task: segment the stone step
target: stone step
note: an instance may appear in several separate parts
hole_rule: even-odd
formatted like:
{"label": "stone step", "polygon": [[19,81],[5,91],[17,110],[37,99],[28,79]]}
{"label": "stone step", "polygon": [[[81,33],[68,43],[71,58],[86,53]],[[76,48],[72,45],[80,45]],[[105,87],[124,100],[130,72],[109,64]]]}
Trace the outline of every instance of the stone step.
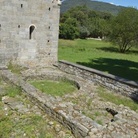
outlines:
{"label": "stone step", "polygon": [[4,70],[9,68],[5,65],[1,64],[0,64],[0,70]]}

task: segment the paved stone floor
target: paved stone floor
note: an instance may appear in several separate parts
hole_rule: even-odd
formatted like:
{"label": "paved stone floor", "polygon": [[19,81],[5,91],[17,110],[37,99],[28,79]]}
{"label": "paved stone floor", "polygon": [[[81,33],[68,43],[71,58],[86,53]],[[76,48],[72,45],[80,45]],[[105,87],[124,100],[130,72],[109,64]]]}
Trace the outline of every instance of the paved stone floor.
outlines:
{"label": "paved stone floor", "polygon": [[[108,138],[106,137],[121,138],[137,138],[138,136],[138,113],[134,111],[123,105],[118,105],[105,101],[101,98],[99,97],[97,93],[93,93],[89,94],[82,92],[77,92],[70,95],[65,95],[63,98],[64,101],[69,101],[74,103],[74,110],[77,110],[81,112],[87,116],[94,120],[101,125],[102,125],[101,130],[95,129],[90,133],[91,137],[103,137]],[[113,110],[118,112],[118,114],[113,117],[110,113],[105,110],[107,108],[113,109]]]}

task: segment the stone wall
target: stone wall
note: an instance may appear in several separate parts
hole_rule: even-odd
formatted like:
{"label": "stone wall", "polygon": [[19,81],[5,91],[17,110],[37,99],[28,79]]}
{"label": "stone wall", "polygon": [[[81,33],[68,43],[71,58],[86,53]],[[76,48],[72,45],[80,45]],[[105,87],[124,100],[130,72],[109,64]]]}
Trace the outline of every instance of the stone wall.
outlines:
{"label": "stone wall", "polygon": [[57,60],[58,41],[59,23],[60,8],[59,4],[59,0],[40,0],[36,1],[32,0],[1,0],[0,3],[0,63],[4,65],[5,64],[9,64],[7,63],[11,60],[19,64],[29,66],[48,66],[53,64],[58,61]]}
{"label": "stone wall", "polygon": [[66,103],[63,101],[55,98],[51,96],[45,94],[40,91],[33,86],[28,83],[21,78],[12,73],[8,70],[2,70],[0,73],[5,81],[7,81],[13,84],[22,88],[23,92],[24,92],[27,94],[31,101],[38,105],[39,107],[52,117],[58,121],[66,127],[73,133],[76,138],[90,138],[89,135],[91,132],[91,131],[95,130],[95,129],[100,131],[103,127],[84,115],[78,111],[73,109],[72,106],[73,103],[67,102]]}
{"label": "stone wall", "polygon": [[[84,79],[80,77],[77,77],[77,75],[70,75],[69,73],[65,73],[58,70],[53,69],[47,70],[47,69],[32,70],[26,70],[22,76],[14,75],[16,74],[11,73],[11,71],[4,69],[6,70],[0,70],[0,77],[2,76],[3,80],[4,80],[20,87],[33,103],[46,112],[50,116],[58,121],[66,127],[73,133],[76,138],[93,138],[112,137],[114,138],[119,137],[124,138],[128,137],[128,138],[132,137],[136,138],[138,133],[137,125],[138,116],[136,112],[131,110],[127,107],[122,105],[116,105],[107,101],[107,102],[100,99],[96,95],[95,86],[93,82],[89,80]],[[80,89],[77,92],[77,94],[75,90],[74,94],[63,97],[53,97],[44,93],[37,89],[33,86],[29,84],[26,80],[31,79],[48,79],[59,80],[63,78],[63,79],[67,78],[72,82],[76,82],[76,86]],[[103,116],[104,111],[103,110],[107,111],[106,107],[107,109],[113,109],[113,111],[117,111],[117,114],[111,117],[107,116],[106,115],[107,119],[103,124],[99,124],[88,117],[83,112],[86,104],[88,104],[88,110],[90,114],[96,113],[98,111]],[[80,104],[72,102],[71,100],[66,100],[71,96],[75,98],[75,102],[78,95],[78,100],[82,102]],[[91,106],[90,108],[90,103],[88,102],[91,102]],[[81,95],[83,97],[80,99]],[[81,99],[83,98],[84,100]],[[82,108],[79,107],[81,106]]]}
{"label": "stone wall", "polygon": [[58,68],[67,73],[78,76],[90,81],[95,82],[99,84],[115,91],[116,92],[121,93],[121,94],[132,98],[133,99],[138,100],[138,83],[136,82],[130,81],[110,74],[106,74],[100,71],[86,67],[72,63],[65,61],[59,61],[58,66]]}

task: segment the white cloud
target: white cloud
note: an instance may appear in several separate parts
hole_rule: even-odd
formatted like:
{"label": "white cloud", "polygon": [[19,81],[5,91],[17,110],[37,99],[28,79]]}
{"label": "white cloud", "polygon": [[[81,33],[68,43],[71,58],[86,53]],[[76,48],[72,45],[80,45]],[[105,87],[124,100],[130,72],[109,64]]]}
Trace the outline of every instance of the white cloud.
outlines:
{"label": "white cloud", "polygon": [[109,1],[110,4],[115,5],[114,3],[110,2]]}

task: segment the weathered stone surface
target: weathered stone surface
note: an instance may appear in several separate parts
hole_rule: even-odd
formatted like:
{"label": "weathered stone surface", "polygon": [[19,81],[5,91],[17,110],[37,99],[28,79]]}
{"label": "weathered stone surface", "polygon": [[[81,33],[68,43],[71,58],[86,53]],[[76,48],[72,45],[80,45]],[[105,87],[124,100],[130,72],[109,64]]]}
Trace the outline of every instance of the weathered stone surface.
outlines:
{"label": "weathered stone surface", "polygon": [[59,61],[58,68],[65,72],[70,73],[68,74],[73,74],[78,77],[80,77],[80,76],[85,79],[91,82],[95,82],[101,85],[111,89],[115,91],[116,92],[129,97],[138,101],[138,83],[136,82],[130,81],[110,74],[106,74],[100,71],[83,66],[72,63],[65,61]]}
{"label": "weathered stone surface", "polygon": [[8,93],[2,88],[4,87],[0,87],[0,96],[5,95]]}
{"label": "weathered stone surface", "polygon": [[[25,138],[32,137],[42,137],[41,133],[42,134],[43,132],[43,137],[48,134],[53,138],[63,138],[62,136],[70,138],[74,138],[74,137],[69,130],[67,130],[64,126],[60,124],[51,117],[46,114],[46,113],[37,107],[35,103],[33,105],[29,100],[28,102],[28,97],[21,93],[19,96],[18,94],[13,98],[9,96],[3,96],[1,101],[0,99],[0,118],[2,122],[5,118],[7,118],[5,121],[10,119],[14,127],[10,129],[10,131],[6,136],[11,138],[20,137],[27,137]],[[7,129],[3,127],[8,127],[12,124],[7,123],[3,126],[2,124],[1,128],[4,130]],[[34,130],[33,134],[30,130],[26,129],[28,130],[23,129],[29,126],[28,125],[32,127],[32,128]],[[34,117],[38,117],[42,118],[37,122],[37,124],[33,124],[36,121]],[[52,125],[49,125],[49,122],[52,122]],[[17,108],[14,107],[20,107],[20,110]],[[1,134],[5,133],[2,130]],[[29,134],[28,136],[28,131],[30,131]],[[11,105],[12,103],[12,108],[10,107]],[[63,133],[63,135],[59,135],[62,133]],[[26,109],[27,109],[27,111],[23,110]],[[0,86],[4,83],[0,84]],[[4,136],[2,135],[2,137],[6,137]],[[9,86],[9,84],[6,85]],[[42,130],[40,129],[41,127],[42,129]],[[15,101],[15,105],[14,103]],[[34,122],[32,122],[33,120]],[[31,126],[33,126],[34,125],[34,127]],[[55,128],[56,126],[56,130]],[[59,130],[60,128],[60,132]],[[9,134],[10,132],[10,136]]]}
{"label": "weathered stone surface", "polygon": [[55,124],[55,128],[54,126],[56,132],[59,132],[61,129],[61,127],[58,123],[56,126]]}
{"label": "weathered stone surface", "polygon": [[9,2],[8,0],[1,0],[0,5],[0,22],[1,20],[0,27],[0,61],[1,67],[6,64],[10,61],[12,61],[28,67],[29,65],[30,67],[37,66],[49,66],[57,62],[57,58],[58,38],[59,26],[60,4],[60,0],[41,0],[37,1],[31,0],[23,0],[21,1],[17,0],[13,0]]}
{"label": "weathered stone surface", "polygon": [[[135,138],[137,135],[138,122],[137,113],[124,106],[120,106],[113,104],[114,103],[104,101],[99,98],[95,92],[96,86],[91,82],[75,76],[75,77],[71,75],[62,73],[57,71],[50,72],[46,72],[41,70],[38,74],[39,75],[35,74],[30,75],[30,78],[40,78],[44,79],[48,77],[49,73],[51,80],[53,76],[53,79],[61,78],[64,76],[68,77],[71,80],[75,80],[76,82],[79,86],[80,87],[78,91],[73,93],[72,95],[66,95],[59,99],[42,93],[31,85],[19,78],[15,75],[8,71],[3,71],[2,74],[4,79],[10,81],[16,85],[21,86],[22,88],[25,92],[36,105],[36,102],[38,106],[44,110],[51,116],[72,131],[72,132],[77,138],[94,137],[98,138],[101,137],[105,138],[112,137],[127,137],[131,136]],[[100,119],[99,113],[100,113],[104,114],[106,110],[105,110],[107,107],[112,109],[119,112],[119,113],[114,117],[110,115],[105,118],[101,114],[101,118]],[[97,117],[98,115],[100,120],[106,120],[101,124],[97,124],[98,120],[96,121],[92,120],[91,118],[87,117],[88,114],[93,115],[93,112],[95,112]],[[59,131],[59,135],[64,136],[66,135],[60,131],[58,128],[57,131]],[[89,111],[87,115],[81,114],[85,111]],[[111,119],[115,119],[116,116],[117,119],[111,123]],[[72,101],[76,102],[76,105],[72,103]],[[51,126],[55,128],[53,122]],[[86,97],[90,97],[90,93],[92,98],[88,98]],[[32,76],[35,75],[37,76]],[[76,101],[73,100],[75,99]]]}
{"label": "weathered stone surface", "polygon": [[10,96],[5,96],[3,97],[2,98],[2,102],[8,106],[13,110],[18,110],[18,112],[22,113],[30,111],[23,105],[23,103],[22,102],[15,98],[9,97]]}
{"label": "weathered stone surface", "polygon": [[59,137],[64,138],[66,134],[64,133],[66,132],[60,131],[59,133]]}

